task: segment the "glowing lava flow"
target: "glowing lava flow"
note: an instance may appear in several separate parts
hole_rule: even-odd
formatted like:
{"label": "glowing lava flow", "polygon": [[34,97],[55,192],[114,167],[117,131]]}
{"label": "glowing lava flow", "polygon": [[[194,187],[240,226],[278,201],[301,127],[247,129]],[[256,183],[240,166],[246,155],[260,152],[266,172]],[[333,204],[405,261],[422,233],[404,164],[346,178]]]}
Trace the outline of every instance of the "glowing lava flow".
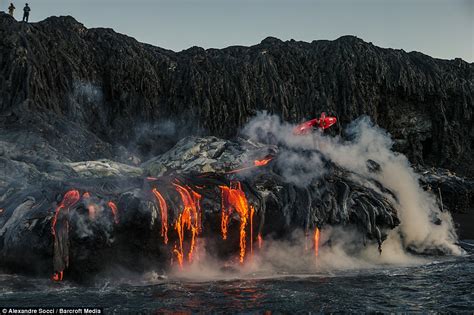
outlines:
{"label": "glowing lava flow", "polygon": [[320,232],[319,228],[316,227],[314,235],[314,244],[315,256],[318,257],[319,253],[319,248]]}
{"label": "glowing lava flow", "polygon": [[261,234],[258,234],[257,238],[258,242],[258,246],[260,250],[261,249],[263,245],[263,240]]}
{"label": "glowing lava flow", "polygon": [[168,244],[168,210],[166,202],[161,193],[155,188],[153,188],[152,192],[155,196],[158,202],[159,202],[161,215],[161,235],[163,238],[164,244]]}
{"label": "glowing lava flow", "polygon": [[80,193],[76,190],[72,190],[68,192],[64,195],[63,199],[57,208],[56,207],[55,215],[52,220],[52,235],[55,237],[56,233],[55,229],[59,214],[61,209],[65,209],[67,210],[72,206],[78,202],[80,198]]}
{"label": "glowing lava flow", "polygon": [[268,164],[273,158],[271,157],[266,158],[261,160],[255,160],[254,163],[255,166],[264,166]]}
{"label": "glowing lava flow", "polygon": [[273,157],[268,157],[261,160],[255,160],[253,165],[245,167],[227,172],[227,174],[231,174],[236,173],[247,170],[267,165],[269,162],[273,160]]}
{"label": "glowing lava flow", "polygon": [[[55,248],[59,246],[58,241],[56,237],[56,226],[61,210],[69,211],[70,206],[71,207],[79,201],[80,197],[79,191],[75,190],[69,190],[64,196],[61,202],[55,210],[55,214],[52,220],[51,232],[53,236],[53,241]],[[55,273],[52,278],[55,281],[61,281],[63,278],[63,269]],[[68,219],[66,215],[66,229],[69,229]],[[66,259],[66,268],[68,264],[68,262]]]}
{"label": "glowing lava flow", "polygon": [[64,275],[63,271],[61,271],[56,273],[52,276],[52,280],[57,281],[62,281],[63,279],[63,273]]}
{"label": "glowing lava flow", "polygon": [[243,263],[245,255],[246,249],[246,233],[245,229],[249,218],[249,206],[244,192],[241,187],[241,182],[231,182],[231,187],[224,186],[220,186],[222,193],[222,219],[221,223],[223,238],[226,239],[227,231],[227,227],[229,222],[229,218],[232,213],[233,208],[239,214],[240,218],[240,262]]}
{"label": "glowing lava flow", "polygon": [[178,234],[179,242],[179,246],[175,246],[174,251],[177,257],[180,266],[182,267],[184,258],[183,242],[184,238],[185,228],[191,232],[191,242],[188,254],[188,260],[191,262],[193,258],[193,254],[196,244],[196,237],[201,230],[200,203],[201,195],[195,192],[189,187],[182,186],[174,182],[174,185],[181,197],[183,205],[183,209],[179,215],[175,223],[175,228]]}
{"label": "glowing lava flow", "polygon": [[222,208],[221,215],[221,229],[223,241],[227,239],[228,226],[231,212],[231,208],[229,210],[226,204],[226,196],[224,191],[221,186],[221,195],[222,193],[221,202],[221,210]]}
{"label": "glowing lava flow", "polygon": [[253,219],[255,211],[254,207],[251,204],[250,209],[250,250],[252,256],[253,254]]}
{"label": "glowing lava flow", "polygon": [[113,201],[109,201],[107,205],[108,205],[111,210],[114,217],[114,221],[116,225],[117,224],[119,223],[118,216],[118,209],[116,205]]}

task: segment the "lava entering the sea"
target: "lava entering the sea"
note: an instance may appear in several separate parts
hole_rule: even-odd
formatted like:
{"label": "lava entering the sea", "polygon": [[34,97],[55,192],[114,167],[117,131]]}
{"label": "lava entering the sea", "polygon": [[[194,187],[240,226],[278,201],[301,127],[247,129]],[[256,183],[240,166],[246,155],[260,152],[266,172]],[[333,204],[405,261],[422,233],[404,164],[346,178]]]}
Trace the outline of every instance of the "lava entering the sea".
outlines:
{"label": "lava entering the sea", "polygon": [[112,201],[109,201],[107,204],[111,210],[114,218],[114,223],[117,224],[119,223],[118,214],[118,208],[116,204]]}
{"label": "lava entering the sea", "polygon": [[249,208],[248,202],[244,192],[241,187],[241,183],[237,181],[230,183],[230,187],[224,186],[220,186],[222,194],[222,219],[221,223],[223,238],[226,239],[227,235],[227,230],[229,222],[229,218],[233,210],[237,212],[240,218],[240,252],[239,259],[241,263],[243,263],[246,251],[246,233],[245,228],[246,228],[250,213]]}
{"label": "lava entering the sea", "polygon": [[[80,194],[78,190],[69,190],[64,196],[62,200],[55,210],[55,214],[52,220],[51,231],[53,237],[54,249],[56,253],[59,247],[62,247],[62,238],[55,237],[59,231],[57,231],[57,226],[58,220],[61,220],[62,222],[60,229],[63,233],[68,233],[69,227],[68,217],[69,213],[69,208],[76,204],[80,198]],[[63,273],[64,269],[59,270],[55,270],[55,274],[53,275],[52,279],[56,281],[61,281],[63,278]],[[66,268],[69,263],[69,257],[66,257],[65,266]],[[61,213],[65,211],[67,213]],[[62,215],[60,218],[60,213]]]}
{"label": "lava entering the sea", "polygon": [[318,257],[319,253],[319,245],[320,235],[320,231],[318,227],[315,228],[314,237],[314,252],[316,257]]}
{"label": "lava entering the sea", "polygon": [[152,192],[159,203],[161,216],[161,235],[163,238],[164,245],[168,243],[168,209],[167,204],[161,193],[155,188],[153,188]]}
{"label": "lava entering the sea", "polygon": [[191,262],[193,258],[193,253],[195,249],[197,236],[201,230],[201,214],[200,203],[201,195],[196,192],[189,187],[181,185],[177,183],[173,183],[177,191],[180,195],[183,204],[183,208],[176,221],[174,226],[178,234],[179,245],[175,245],[174,252],[177,256],[178,262],[181,267],[183,266],[184,254],[183,243],[186,229],[191,232],[191,241],[188,253],[188,261]]}

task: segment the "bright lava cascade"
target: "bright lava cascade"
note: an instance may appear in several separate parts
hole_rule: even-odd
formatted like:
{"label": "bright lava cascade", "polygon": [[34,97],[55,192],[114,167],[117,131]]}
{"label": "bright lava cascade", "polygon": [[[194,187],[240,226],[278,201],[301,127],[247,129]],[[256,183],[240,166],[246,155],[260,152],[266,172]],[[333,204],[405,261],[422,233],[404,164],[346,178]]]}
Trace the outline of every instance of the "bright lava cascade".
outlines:
{"label": "bright lava cascade", "polygon": [[241,183],[237,181],[230,183],[230,187],[224,186],[220,186],[222,194],[222,220],[221,224],[222,228],[223,238],[226,239],[228,223],[229,223],[229,218],[234,209],[237,212],[240,218],[240,251],[239,260],[242,264],[245,256],[246,248],[246,231],[245,231],[249,218],[250,214],[248,202],[244,192],[241,187]]}
{"label": "bright lava cascade", "polygon": [[188,253],[188,261],[191,262],[193,258],[193,253],[195,249],[197,236],[201,230],[201,214],[200,203],[201,195],[195,192],[189,187],[174,183],[176,190],[180,195],[183,204],[183,208],[174,225],[176,232],[177,230],[179,244],[175,246],[173,251],[176,255],[180,267],[183,267],[184,255],[184,250],[183,243],[186,230],[191,232],[191,241]]}

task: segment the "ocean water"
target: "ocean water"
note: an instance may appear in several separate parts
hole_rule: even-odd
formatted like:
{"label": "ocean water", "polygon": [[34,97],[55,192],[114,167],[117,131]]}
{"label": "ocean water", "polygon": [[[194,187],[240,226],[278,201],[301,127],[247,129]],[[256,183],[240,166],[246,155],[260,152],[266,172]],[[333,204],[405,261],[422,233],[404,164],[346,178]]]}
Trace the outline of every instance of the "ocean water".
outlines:
{"label": "ocean water", "polygon": [[174,313],[181,312],[270,313],[349,312],[437,312],[474,313],[474,242],[463,242],[467,254],[460,257],[438,257],[431,259],[429,263],[415,266],[379,267],[360,270],[340,271],[310,274],[292,274],[281,272],[270,274],[249,274],[242,277],[207,281],[194,281],[156,275],[142,278],[138,280],[116,281],[112,278],[104,279],[89,285],[79,285],[66,281],[59,283],[53,283],[49,280],[13,275],[0,275],[0,306],[41,306],[48,307],[55,306],[102,307],[106,313]]}

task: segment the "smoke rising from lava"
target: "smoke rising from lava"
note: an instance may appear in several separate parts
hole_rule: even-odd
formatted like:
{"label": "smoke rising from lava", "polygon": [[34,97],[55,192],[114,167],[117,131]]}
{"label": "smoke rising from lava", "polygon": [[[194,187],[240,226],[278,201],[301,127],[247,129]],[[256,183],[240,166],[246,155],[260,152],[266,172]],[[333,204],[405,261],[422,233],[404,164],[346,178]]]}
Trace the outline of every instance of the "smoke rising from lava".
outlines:
{"label": "smoke rising from lava", "polygon": [[[416,174],[405,156],[391,150],[393,142],[388,133],[372,123],[368,117],[362,117],[351,123],[345,130],[347,138],[325,136],[320,130],[308,135],[301,136],[293,134],[294,125],[281,121],[278,116],[260,113],[243,128],[242,134],[254,141],[279,145],[279,154],[276,163],[286,181],[304,188],[313,180],[317,180],[326,172],[324,161],[328,160],[352,172],[352,176],[362,184],[378,190],[368,178],[372,178],[391,190],[395,196],[382,192],[385,197],[394,201],[401,221],[400,225],[389,233],[387,240],[383,244],[383,250],[380,254],[376,246],[369,245],[361,247],[357,241],[364,237],[357,229],[326,226],[321,231],[319,242],[321,246],[317,257],[311,253],[312,235],[307,235],[301,230],[295,231],[289,239],[281,240],[265,239],[263,248],[256,251],[245,264],[227,263],[228,268],[222,268],[222,262],[204,253],[200,253],[199,258],[185,269],[175,273],[177,277],[199,280],[261,276],[284,273],[324,272],[338,270],[373,268],[384,265],[408,265],[426,263],[430,259],[412,255],[407,249],[417,252],[435,252],[438,248],[457,256],[463,252],[456,244],[457,239],[450,214],[441,211],[435,195],[421,188]],[[369,161],[374,161],[372,165],[379,165],[372,170]],[[253,176],[247,172],[244,176]]]}
{"label": "smoke rising from lava", "polygon": [[[139,178],[126,177],[126,181],[106,180],[98,190],[86,181],[76,180],[79,186],[75,187],[82,196],[77,207],[54,208],[60,219],[66,214],[79,238],[92,239],[93,234],[100,232],[96,239],[106,240],[106,248],[115,241],[113,236],[131,232],[122,228],[132,219],[135,209],[141,212],[137,218],[148,220],[151,233],[156,232],[156,241],[139,249],[148,252],[168,251],[169,256],[160,256],[157,260],[172,264],[172,274],[193,279],[205,279],[280,272],[322,272],[326,270],[373,267],[385,264],[411,264],[426,260],[410,254],[408,249],[414,252],[459,254],[461,250],[455,245],[456,237],[449,212],[440,211],[436,196],[420,188],[417,176],[404,156],[391,151],[392,141],[387,133],[371,123],[367,117],[360,118],[346,128],[346,138],[325,136],[320,130],[307,135],[294,135],[294,125],[282,121],[276,116],[260,113],[244,127],[241,134],[248,138],[229,142],[212,137],[183,141],[185,150],[178,145],[172,156],[157,160],[141,167],[151,173],[138,173]],[[55,230],[64,242],[55,247],[55,256],[60,263],[54,263],[57,277],[62,279],[69,257],[68,220],[62,220]],[[162,176],[162,170],[153,167],[165,165],[167,158],[176,164],[167,165],[169,173]],[[221,227],[223,243],[217,244],[214,238],[217,226]],[[203,176],[189,173],[189,165],[196,165],[194,172]],[[140,179],[143,174],[158,177],[146,177],[144,184]],[[231,229],[229,241],[225,236],[229,225]],[[206,156],[196,158],[196,153],[205,152]],[[156,242],[163,242],[164,246],[159,249]],[[377,243],[384,250],[379,254]],[[130,181],[130,185],[116,186]]]}
{"label": "smoke rising from lava", "polygon": [[[397,201],[397,209],[401,222],[400,226],[391,232],[401,237],[390,236],[389,241],[400,240],[405,248],[423,252],[441,248],[453,254],[460,254],[461,250],[455,243],[457,239],[450,214],[440,210],[435,195],[422,189],[419,184],[419,177],[414,171],[405,156],[391,150],[393,142],[388,133],[372,123],[368,117],[361,117],[350,124],[345,131],[350,140],[346,140],[338,136],[334,137],[325,136],[320,130],[304,136],[294,135],[292,131],[294,126],[281,120],[277,116],[260,113],[244,127],[243,134],[257,141],[266,142],[275,142],[279,144],[283,153],[277,163],[288,181],[305,186],[309,180],[319,178],[324,171],[321,160],[329,160],[363,178],[372,178],[378,181],[395,193]],[[380,166],[380,170],[374,172],[368,168],[368,160],[374,161]],[[308,152],[304,157],[296,156],[295,150],[304,150]],[[368,181],[361,180],[361,184],[368,185]],[[384,247],[388,246],[385,241]]]}

